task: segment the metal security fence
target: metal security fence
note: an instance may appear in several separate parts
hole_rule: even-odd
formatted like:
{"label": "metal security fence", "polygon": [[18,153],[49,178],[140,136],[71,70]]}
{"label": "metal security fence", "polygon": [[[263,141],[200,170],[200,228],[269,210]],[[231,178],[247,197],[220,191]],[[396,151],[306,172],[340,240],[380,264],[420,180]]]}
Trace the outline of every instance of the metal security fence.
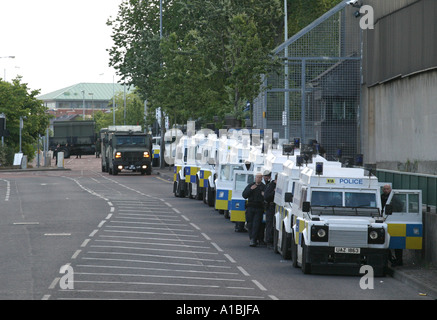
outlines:
{"label": "metal security fence", "polygon": [[362,34],[358,20],[354,15],[355,9],[343,2],[334,8],[279,46],[274,52],[281,64],[264,78],[264,90],[254,103],[254,124],[259,128],[270,128],[281,139],[291,140],[299,137],[304,144],[310,140],[317,140],[326,150],[328,158],[349,157],[355,159],[360,144],[359,121],[361,66],[361,53]]}

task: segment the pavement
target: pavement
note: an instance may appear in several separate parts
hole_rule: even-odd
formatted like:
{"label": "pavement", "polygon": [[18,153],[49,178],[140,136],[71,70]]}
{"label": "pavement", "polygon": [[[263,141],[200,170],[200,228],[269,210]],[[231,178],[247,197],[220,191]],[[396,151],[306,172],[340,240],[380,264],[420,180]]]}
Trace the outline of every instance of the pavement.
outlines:
{"label": "pavement", "polygon": [[[392,277],[404,283],[418,291],[418,295],[427,296],[433,299],[437,299],[437,266],[424,262],[420,257],[420,251],[406,250],[404,252],[404,262],[402,266],[392,266],[389,264],[387,275]],[[69,170],[68,165],[64,168],[50,167],[46,168],[42,167],[38,168],[33,168],[31,163],[28,169],[16,169],[0,170],[0,173],[4,172],[41,171],[54,171]],[[162,169],[158,168],[153,168],[153,174],[158,174],[164,179],[171,181],[173,180],[173,172],[172,168],[166,168]]]}

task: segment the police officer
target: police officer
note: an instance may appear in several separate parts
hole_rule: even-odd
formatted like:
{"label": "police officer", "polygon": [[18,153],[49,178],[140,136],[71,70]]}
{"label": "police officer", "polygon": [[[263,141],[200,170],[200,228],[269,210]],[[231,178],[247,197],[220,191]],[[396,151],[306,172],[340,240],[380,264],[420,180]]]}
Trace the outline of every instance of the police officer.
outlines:
{"label": "police officer", "polygon": [[243,198],[248,200],[246,207],[246,220],[250,241],[250,246],[255,248],[258,244],[258,237],[262,222],[264,211],[264,196],[265,186],[262,182],[262,173],[257,173],[255,176],[255,182],[248,184],[242,194]]}
{"label": "police officer", "polygon": [[266,231],[265,236],[267,247],[271,248],[273,245],[273,234],[274,230],[273,227],[273,223],[275,211],[275,205],[274,200],[276,187],[277,175],[276,173],[275,178],[275,179],[268,184],[265,191],[264,198],[264,199],[266,203]]}

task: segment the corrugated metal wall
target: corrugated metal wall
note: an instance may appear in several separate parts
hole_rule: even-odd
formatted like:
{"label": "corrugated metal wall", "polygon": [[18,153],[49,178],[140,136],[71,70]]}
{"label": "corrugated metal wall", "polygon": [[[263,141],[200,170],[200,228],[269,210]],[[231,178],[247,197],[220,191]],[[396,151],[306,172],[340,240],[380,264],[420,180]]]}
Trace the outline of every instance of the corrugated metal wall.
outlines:
{"label": "corrugated metal wall", "polygon": [[374,86],[400,77],[404,77],[429,68],[437,67],[437,0],[399,0],[377,1],[365,1],[374,6],[376,18],[375,29],[366,31],[365,54],[365,81],[368,86]]}

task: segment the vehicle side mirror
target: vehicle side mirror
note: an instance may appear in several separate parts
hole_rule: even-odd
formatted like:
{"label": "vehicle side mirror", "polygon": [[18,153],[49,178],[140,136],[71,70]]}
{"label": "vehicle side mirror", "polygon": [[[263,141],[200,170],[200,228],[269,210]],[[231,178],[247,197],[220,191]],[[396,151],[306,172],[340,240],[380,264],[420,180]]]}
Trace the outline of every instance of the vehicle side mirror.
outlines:
{"label": "vehicle side mirror", "polygon": [[386,206],[385,204],[384,211],[385,215],[392,215],[393,211],[393,206],[391,204],[387,204]]}
{"label": "vehicle side mirror", "polygon": [[286,194],[285,192],[284,198],[285,202],[293,202],[293,194],[288,192]]}
{"label": "vehicle side mirror", "polygon": [[304,203],[303,201],[302,207],[302,211],[305,212],[310,212],[311,207],[310,202],[305,201]]}

